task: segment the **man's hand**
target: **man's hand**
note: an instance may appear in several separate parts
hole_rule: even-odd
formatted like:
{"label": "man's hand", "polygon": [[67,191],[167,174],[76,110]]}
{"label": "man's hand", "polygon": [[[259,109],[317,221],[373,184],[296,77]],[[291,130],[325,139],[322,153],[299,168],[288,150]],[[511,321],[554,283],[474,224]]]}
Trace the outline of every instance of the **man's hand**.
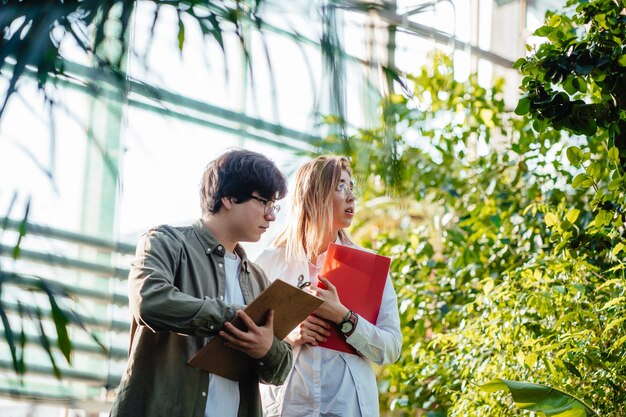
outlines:
{"label": "man's hand", "polygon": [[267,355],[272,345],[274,336],[273,327],[273,321],[274,311],[270,310],[267,316],[265,324],[261,326],[257,326],[253,321],[243,310],[238,310],[237,315],[243,322],[247,328],[247,332],[238,329],[229,322],[225,323],[224,329],[218,333],[226,340],[225,346],[238,350],[255,359],[260,359]]}
{"label": "man's hand", "polygon": [[323,283],[326,289],[323,289],[318,287],[311,290],[313,293],[324,300],[324,302],[315,312],[316,315],[322,318],[338,324],[342,321],[349,311],[341,302],[337,293],[337,289],[332,283],[322,276],[318,275],[318,279]]}
{"label": "man's hand", "polygon": [[328,330],[331,326],[326,321],[314,316],[308,316],[305,320],[298,325],[285,339],[285,340],[294,347],[307,343],[317,347],[319,342],[325,342],[330,334]]}

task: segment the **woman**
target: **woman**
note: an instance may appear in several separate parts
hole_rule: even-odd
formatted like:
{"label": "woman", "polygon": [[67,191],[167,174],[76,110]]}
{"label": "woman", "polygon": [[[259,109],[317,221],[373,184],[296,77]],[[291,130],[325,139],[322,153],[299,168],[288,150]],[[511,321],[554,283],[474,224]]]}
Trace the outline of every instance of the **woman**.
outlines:
{"label": "woman", "polygon": [[[293,285],[308,284],[325,301],[316,312],[316,317],[310,316],[285,338],[294,348],[294,367],[283,386],[261,386],[265,416],[302,417],[322,416],[367,417],[379,415],[378,392],[372,362],[382,364],[396,362],[401,350],[401,337],[396,294],[389,277],[385,286],[379,316],[374,324],[349,311],[341,302],[333,285],[320,275],[329,242],[354,247],[345,229],[350,226],[355,212],[355,198],[348,160],[343,157],[321,156],[298,168],[292,204],[292,219],[274,242],[273,247],[262,252],[257,262],[264,270],[270,280],[282,279]],[[347,342],[358,351],[359,355],[322,348],[317,344],[326,340],[330,326],[348,323],[341,327]],[[327,289],[317,288],[318,279],[322,281]]]}

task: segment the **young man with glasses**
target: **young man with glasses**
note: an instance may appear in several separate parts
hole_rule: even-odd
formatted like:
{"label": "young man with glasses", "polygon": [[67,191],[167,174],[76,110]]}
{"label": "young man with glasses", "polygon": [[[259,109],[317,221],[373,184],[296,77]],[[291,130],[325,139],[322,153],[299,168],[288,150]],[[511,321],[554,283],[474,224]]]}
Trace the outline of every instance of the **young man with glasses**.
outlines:
{"label": "young man with glasses", "polygon": [[[268,286],[269,282],[260,268],[248,260],[239,242],[256,242],[268,228],[280,207],[274,203],[286,194],[286,180],[274,164],[263,155],[245,150],[232,150],[207,165],[200,187],[202,218],[189,227],[159,226],[147,232],[140,241],[129,277],[129,301],[132,314],[130,357],[112,411],[111,416],[261,417],[258,383],[282,384],[292,366],[291,346],[273,336],[273,314],[268,314],[265,325],[257,326],[241,309]],[[187,361],[214,336],[219,333],[226,339],[229,347],[242,351],[256,360],[255,375],[237,382],[187,366]],[[229,323],[237,315],[247,324],[247,331],[240,331]]]}

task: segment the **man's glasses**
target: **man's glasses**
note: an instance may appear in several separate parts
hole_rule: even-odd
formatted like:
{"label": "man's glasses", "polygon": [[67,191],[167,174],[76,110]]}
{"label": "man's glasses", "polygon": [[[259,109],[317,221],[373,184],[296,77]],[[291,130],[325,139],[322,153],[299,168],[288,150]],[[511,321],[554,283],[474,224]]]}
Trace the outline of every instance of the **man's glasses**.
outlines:
{"label": "man's glasses", "polygon": [[274,214],[280,211],[280,206],[274,203],[276,202],[269,200],[253,195],[250,195],[250,198],[254,199],[260,202],[264,205],[265,209],[265,214],[268,215],[275,213]]}
{"label": "man's glasses", "polygon": [[340,182],[336,187],[336,191],[340,193],[344,198],[348,196],[349,193],[352,193],[355,197],[357,192],[357,191],[353,185],[349,185],[346,183]]}

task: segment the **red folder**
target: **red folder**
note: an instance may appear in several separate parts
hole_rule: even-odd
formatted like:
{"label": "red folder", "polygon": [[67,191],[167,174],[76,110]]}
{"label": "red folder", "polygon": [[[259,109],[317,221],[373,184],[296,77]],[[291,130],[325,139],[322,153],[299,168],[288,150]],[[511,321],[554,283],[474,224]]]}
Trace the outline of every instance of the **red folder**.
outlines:
{"label": "red folder", "polygon": [[[337,289],[340,301],[343,305],[371,323],[376,323],[380,308],[383,292],[387,278],[390,262],[390,258],[382,256],[356,248],[330,243],[322,270],[321,275],[328,279]],[[346,342],[346,338],[332,325],[327,341],[319,344],[319,346],[343,352],[359,354],[354,348]],[[318,286],[323,288],[323,283],[319,281]]]}

